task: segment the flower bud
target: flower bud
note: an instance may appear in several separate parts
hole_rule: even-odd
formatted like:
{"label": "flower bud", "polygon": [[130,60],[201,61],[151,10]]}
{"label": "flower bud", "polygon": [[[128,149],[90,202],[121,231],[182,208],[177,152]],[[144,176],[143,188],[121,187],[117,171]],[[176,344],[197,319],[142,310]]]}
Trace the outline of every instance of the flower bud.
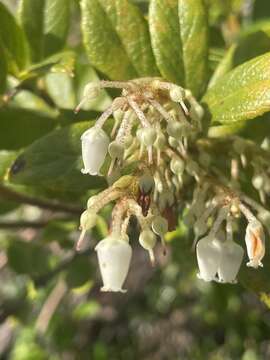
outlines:
{"label": "flower bud", "polygon": [[236,277],[240,268],[244,253],[244,251],[241,246],[232,241],[228,240],[220,244],[221,248],[221,257],[218,272],[219,281],[227,283],[236,283]]}
{"label": "flower bud", "polygon": [[149,229],[142,231],[139,237],[139,242],[142,247],[149,252],[150,260],[153,265],[155,260],[154,257],[153,249],[156,244],[156,235]]}
{"label": "flower bud", "polygon": [[117,234],[111,234],[106,238],[98,243],[95,249],[97,252],[100,270],[104,286],[101,289],[101,291],[126,292],[122,287],[127,275],[129,269],[131,258],[132,253],[132,249],[128,242],[128,237],[124,238]]}
{"label": "flower bud", "polygon": [[173,137],[171,136],[170,135],[168,139],[169,145],[173,148],[177,148],[179,145],[178,141]]}
{"label": "flower bud", "polygon": [[178,139],[182,137],[183,135],[184,124],[183,124],[178,121],[170,121],[167,126],[167,132],[169,135],[170,136],[176,139]]}
{"label": "flower bud", "polygon": [[171,100],[174,102],[181,102],[183,101],[185,96],[185,90],[178,86],[174,86],[170,91],[169,95],[170,95]]}
{"label": "flower bud", "polygon": [[156,235],[161,236],[161,237],[165,235],[168,231],[168,221],[164,218],[161,216],[156,216],[152,222],[152,229]]}
{"label": "flower bud", "polygon": [[141,140],[143,144],[147,147],[152,146],[154,143],[157,137],[157,134],[155,129],[150,127],[146,127],[148,128],[143,128],[140,135],[141,136]]}
{"label": "flower bud", "polygon": [[250,260],[247,264],[247,266],[257,268],[260,266],[262,267],[263,265],[261,261],[265,254],[265,237],[264,233],[263,228],[260,222],[255,220],[250,222],[249,223],[246,229],[245,241],[246,243],[248,256]]}
{"label": "flower bud", "polygon": [[97,175],[99,173],[100,169],[104,162],[107,153],[109,142],[109,138],[107,134],[101,128],[93,127],[88,130],[81,135],[82,147],[82,156],[84,165],[84,169],[81,170],[83,174]]}
{"label": "flower bud", "polygon": [[112,141],[109,145],[108,151],[112,159],[122,159],[124,154],[124,148],[120,143],[116,141]]}
{"label": "flower bud", "polygon": [[87,209],[91,208],[97,200],[97,195],[94,195],[90,197],[87,202]]}
{"label": "flower bud", "polygon": [[86,209],[81,215],[80,220],[80,225],[81,229],[85,230],[89,230],[95,226],[96,224],[97,219],[97,215],[96,212],[90,209]]}
{"label": "flower bud", "polygon": [[120,123],[123,119],[125,112],[121,109],[117,109],[117,110],[113,112],[113,116],[116,121]]}
{"label": "flower bud", "polygon": [[92,82],[87,84],[84,89],[83,96],[84,97],[88,100],[92,100],[99,96],[101,89],[100,83],[98,82]]}
{"label": "flower bud", "polygon": [[155,186],[154,178],[149,174],[147,173],[140,177],[139,181],[139,185],[141,192],[145,193],[149,193]]}
{"label": "flower bud", "polygon": [[185,164],[183,160],[179,157],[174,157],[171,159],[170,166],[171,170],[174,174],[178,174],[179,175],[183,174],[185,168]]}
{"label": "flower bud", "polygon": [[254,175],[252,179],[252,183],[255,189],[258,190],[262,189],[264,185],[264,176],[260,174],[255,174],[257,175]]}
{"label": "flower bud", "polygon": [[97,219],[97,215],[95,211],[91,209],[88,209],[82,213],[80,219],[80,225],[81,233],[76,245],[76,249],[77,251],[81,250],[82,246],[83,245],[86,232],[91,229],[96,225]]}
{"label": "flower bud", "polygon": [[157,137],[154,143],[154,147],[160,150],[163,150],[165,148],[166,144],[166,139],[165,135],[160,132],[157,135]]}
{"label": "flower bud", "polygon": [[221,258],[221,254],[220,243],[216,240],[211,237],[206,236],[199,241],[196,248],[197,254],[197,259],[200,273],[198,275],[199,278],[204,280],[208,282],[216,279],[216,274],[217,274]]}

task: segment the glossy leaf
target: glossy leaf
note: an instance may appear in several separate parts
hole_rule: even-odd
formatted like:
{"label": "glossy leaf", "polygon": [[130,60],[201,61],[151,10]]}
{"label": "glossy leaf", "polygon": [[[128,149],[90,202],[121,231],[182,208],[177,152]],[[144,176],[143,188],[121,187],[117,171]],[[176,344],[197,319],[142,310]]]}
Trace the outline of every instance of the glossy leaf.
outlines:
{"label": "glossy leaf", "polygon": [[100,71],[104,73],[113,80],[124,80],[141,76],[150,76],[158,74],[155,63],[150,43],[150,38],[146,21],[138,8],[126,0],[82,0],[81,4],[82,14],[82,29],[85,47],[91,63]]}
{"label": "glossy leaf", "polygon": [[69,28],[70,14],[70,0],[46,0],[45,10],[44,17],[44,53],[45,57],[57,52],[63,48],[65,44],[68,33]]}
{"label": "glossy leaf", "polygon": [[183,85],[184,83],[184,69],[182,49],[182,43],[180,35],[180,31],[178,13],[178,0],[153,0],[150,2],[149,13],[149,22],[152,44],[154,53],[158,67],[163,77],[168,80]]}
{"label": "glossy leaf", "polygon": [[45,0],[21,0],[20,5],[19,14],[20,22],[24,30],[30,46],[31,52],[32,61],[36,62],[42,58],[43,48],[43,16],[45,4]]}
{"label": "glossy leaf", "polygon": [[197,96],[201,95],[206,86],[208,75],[208,32],[207,15],[203,0],[179,0],[179,13],[180,31],[182,46],[183,60],[185,72],[185,87],[189,88],[193,93],[193,94]]}
{"label": "glossy leaf", "polygon": [[64,47],[69,27],[70,9],[70,0],[21,0],[20,7],[20,19],[31,48],[32,61],[37,62],[43,58],[55,53],[62,49]]}
{"label": "glossy leaf", "polygon": [[[88,122],[83,122],[56,130],[35,142],[27,148],[18,158],[13,165],[10,174],[10,181],[17,184],[29,185],[34,187],[52,191],[56,191],[59,193],[83,193],[87,190],[102,186],[104,182],[103,178],[83,175],[81,173],[82,164],[81,155],[81,147],[80,136],[91,124]],[[14,172],[17,164],[23,164],[19,169]]]}
{"label": "glossy leaf", "polygon": [[6,88],[7,76],[8,70],[8,66],[6,58],[4,54],[4,50],[0,43],[0,94],[4,92]]}
{"label": "glossy leaf", "polygon": [[212,122],[228,123],[238,121],[246,120],[255,118],[269,111],[270,111],[270,53],[266,54],[249,61],[236,68],[223,77],[208,91],[203,99],[211,115]]}
{"label": "glossy leaf", "polygon": [[7,253],[9,265],[16,273],[21,274],[27,274],[33,276],[37,276],[45,273],[50,269],[49,258],[49,253],[47,249],[39,244],[32,243],[18,240],[14,239],[10,239],[10,244],[9,244]]}
{"label": "glossy leaf", "polygon": [[149,15],[149,22],[153,49],[159,69],[165,79],[178,83],[192,90],[195,95],[200,95],[205,87],[208,74],[208,58],[208,29],[206,12],[202,0],[168,0],[164,1],[158,0],[153,0],[150,2]]}
{"label": "glossy leaf", "polygon": [[10,150],[18,149],[28,145],[38,138],[44,135],[53,129],[56,125],[56,121],[52,118],[36,111],[32,111],[24,109],[14,108],[1,108],[0,111],[0,145],[1,149]]}
{"label": "glossy leaf", "polygon": [[208,86],[210,88],[223,76],[235,67],[253,58],[261,55],[270,51],[270,21],[262,21],[254,24],[246,29],[241,33],[239,38],[228,50],[224,57],[217,66]]}
{"label": "glossy leaf", "polygon": [[1,57],[5,57],[7,62],[9,71],[13,74],[18,75],[19,71],[23,69],[26,65],[28,60],[28,50],[26,40],[24,34],[22,30],[18,25],[15,19],[11,13],[7,9],[4,4],[0,2],[0,46],[0,53]]}

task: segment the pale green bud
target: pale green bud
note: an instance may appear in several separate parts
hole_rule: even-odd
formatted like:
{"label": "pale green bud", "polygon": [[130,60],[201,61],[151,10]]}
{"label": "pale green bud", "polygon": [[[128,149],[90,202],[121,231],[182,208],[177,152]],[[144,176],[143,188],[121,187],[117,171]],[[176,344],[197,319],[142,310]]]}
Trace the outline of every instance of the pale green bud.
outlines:
{"label": "pale green bud", "polygon": [[155,184],[153,177],[149,174],[145,173],[141,178],[140,176],[139,182],[139,186],[142,192],[147,193],[151,191],[154,188]]}
{"label": "pale green bud", "polygon": [[263,175],[257,174],[258,175],[254,175],[252,179],[252,183],[255,189],[259,190],[263,188],[264,183],[264,179]]}
{"label": "pale green bud", "polygon": [[170,136],[168,140],[170,146],[174,148],[177,148],[179,145],[178,141],[173,137]]}
{"label": "pale green bud", "polygon": [[168,221],[164,218],[160,216],[156,216],[153,221],[152,224],[152,228],[155,234],[156,234],[162,237],[163,236],[168,232]]}
{"label": "pale green bud", "polygon": [[147,147],[152,146],[154,143],[157,137],[157,134],[155,129],[150,127],[146,127],[148,128],[143,128],[141,134],[141,140],[143,144]]}
{"label": "pale green bud", "polygon": [[183,136],[184,124],[183,124],[178,121],[169,121],[167,125],[167,132],[169,135],[170,136],[177,139],[181,138]]}
{"label": "pale green bud", "polygon": [[185,164],[183,160],[182,159],[178,157],[174,157],[170,162],[170,166],[171,170],[174,174],[182,174],[185,168]]}
{"label": "pale green bud", "polygon": [[88,199],[87,206],[88,209],[92,207],[95,203],[97,200],[97,195],[93,195],[95,196],[92,196]]}
{"label": "pale green bud", "polygon": [[84,89],[83,95],[87,100],[91,100],[94,99],[99,96],[101,89],[100,83],[98,82],[92,82],[87,84]]}
{"label": "pale green bud", "polygon": [[157,135],[157,137],[155,141],[154,146],[155,148],[161,150],[165,148],[166,144],[166,139],[165,135],[160,132]]}
{"label": "pale green bud", "polygon": [[90,209],[87,209],[87,210],[83,212],[80,218],[80,225],[81,229],[87,231],[85,230],[89,230],[92,228],[96,225],[97,217],[97,216],[96,212]]}
{"label": "pale green bud", "polygon": [[178,86],[174,86],[170,91],[169,95],[170,95],[171,100],[175,102],[179,102],[183,101],[183,100],[185,97],[185,92],[183,88],[182,90],[182,88]]}
{"label": "pale green bud", "polygon": [[122,159],[124,154],[124,146],[120,144],[120,143],[116,141],[112,141],[109,145],[108,151],[111,157],[111,158],[116,159]]}
{"label": "pale green bud", "polygon": [[142,247],[147,250],[152,250],[156,244],[156,240],[157,242],[156,236],[151,230],[147,229],[142,231],[139,238],[139,242]]}

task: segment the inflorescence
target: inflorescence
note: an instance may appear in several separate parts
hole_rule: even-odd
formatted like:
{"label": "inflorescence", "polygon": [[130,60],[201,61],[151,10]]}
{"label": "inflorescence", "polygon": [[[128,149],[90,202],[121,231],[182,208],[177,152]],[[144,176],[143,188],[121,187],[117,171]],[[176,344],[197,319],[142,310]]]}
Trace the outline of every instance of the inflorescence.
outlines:
{"label": "inflorescence", "polygon": [[[259,220],[270,222],[270,213],[263,206],[240,191],[240,172],[247,167],[247,156],[252,157],[252,147],[257,145],[236,137],[232,138],[224,167],[228,173],[227,162],[230,164],[229,179],[222,171],[213,159],[217,157],[214,150],[215,142],[203,137],[202,127],[203,109],[189,90],[157,78],[143,78],[124,82],[103,81],[91,83],[86,86],[83,99],[76,111],[87,101],[97,97],[103,88],[115,88],[121,90],[121,95],[113,100],[111,106],[99,117],[94,125],[82,135],[83,174],[100,175],[105,169],[109,187],[100,193],[89,198],[86,209],[80,219],[81,233],[76,249],[81,249],[86,232],[95,226],[99,211],[109,203],[114,202],[110,232],[110,235],[98,243],[96,247],[103,283],[103,291],[125,291],[122,287],[128,272],[132,253],[132,249],[129,243],[128,228],[131,218],[136,218],[140,228],[139,243],[149,254],[152,265],[155,261],[154,250],[158,237],[165,248],[164,238],[167,232],[174,229],[174,214],[183,214],[183,222],[194,231],[198,265],[199,269],[198,277],[206,281],[213,281],[235,283],[244,254],[243,248],[232,239],[241,214],[247,221],[245,240],[249,259],[247,266],[258,268],[265,253],[265,243],[263,226]],[[270,181],[268,175],[263,171],[264,157],[263,148],[256,152],[258,162],[251,159],[250,164],[254,165],[252,183],[263,203],[270,190]],[[114,122],[110,135],[108,130],[112,117]],[[257,217],[251,212],[250,207],[256,211]]]}

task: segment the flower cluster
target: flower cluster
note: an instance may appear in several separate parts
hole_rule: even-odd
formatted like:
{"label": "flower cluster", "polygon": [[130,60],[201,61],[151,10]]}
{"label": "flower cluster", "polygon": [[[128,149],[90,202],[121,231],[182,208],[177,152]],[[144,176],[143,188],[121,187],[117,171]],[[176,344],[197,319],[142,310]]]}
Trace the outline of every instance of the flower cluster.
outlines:
{"label": "flower cluster", "polygon": [[[107,189],[89,199],[86,210],[81,216],[81,235],[77,244],[77,250],[81,248],[86,232],[95,226],[99,211],[109,203],[114,202],[110,235],[99,243],[96,247],[103,283],[102,291],[123,291],[123,284],[128,273],[132,252],[129,242],[128,228],[131,217],[136,218],[140,228],[139,244],[148,252],[153,265],[155,260],[154,249],[158,238],[164,243],[165,234],[175,228],[175,215],[184,209],[183,217],[186,224],[194,230],[199,272],[198,276],[205,281],[235,282],[244,254],[242,247],[233,241],[233,233],[236,221],[242,213],[248,223],[245,237],[249,261],[247,265],[256,268],[262,265],[261,261],[264,255],[264,234],[262,225],[248,207],[252,207],[265,218],[269,213],[263,210],[262,206],[239,192],[238,157],[242,165],[246,167],[246,143],[237,138],[233,139],[231,167],[231,179],[225,179],[224,175],[212,161],[213,150],[207,141],[203,141],[202,122],[204,112],[202,107],[188,90],[157,78],[144,78],[123,82],[102,81],[88,84],[85,89],[84,98],[75,111],[80,109],[84,102],[98,96],[103,88],[114,88],[122,90],[120,96],[114,99],[111,105],[97,120],[94,126],[85,132],[81,138],[82,142],[83,174],[101,175],[105,172],[109,185]],[[252,182],[256,189],[265,194],[267,181],[260,181],[261,172],[257,165]],[[111,132],[107,131],[113,121]]]}

